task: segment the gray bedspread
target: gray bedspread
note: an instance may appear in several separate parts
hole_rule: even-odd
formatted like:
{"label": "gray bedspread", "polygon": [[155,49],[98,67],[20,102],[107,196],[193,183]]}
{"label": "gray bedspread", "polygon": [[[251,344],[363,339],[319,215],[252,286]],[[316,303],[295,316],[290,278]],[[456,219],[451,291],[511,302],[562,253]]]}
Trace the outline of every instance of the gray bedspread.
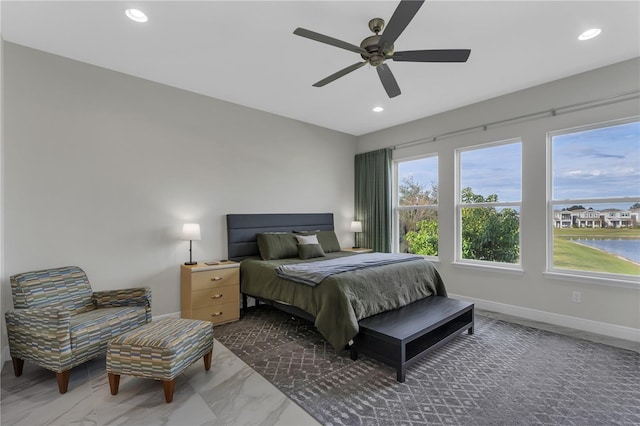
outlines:
{"label": "gray bedspread", "polygon": [[282,278],[312,286],[318,285],[327,277],[334,275],[359,269],[382,266],[386,265],[414,260],[422,260],[423,258],[415,255],[399,253],[368,253],[319,261],[288,265],[284,265],[278,266],[275,270],[278,276]]}
{"label": "gray bedspread", "polygon": [[315,318],[316,327],[332,346],[338,350],[342,349],[359,331],[358,320],[383,312],[401,307],[420,299],[433,295],[446,296],[447,294],[441,278],[432,263],[420,257],[414,260],[374,267],[357,269],[326,277],[320,284],[313,286],[298,283],[279,277],[274,269],[281,266],[323,261],[334,258],[358,256],[351,253],[337,252],[327,254],[326,258],[303,260],[297,258],[274,260],[247,259],[242,261],[240,267],[241,292],[250,296],[292,305],[308,313]]}

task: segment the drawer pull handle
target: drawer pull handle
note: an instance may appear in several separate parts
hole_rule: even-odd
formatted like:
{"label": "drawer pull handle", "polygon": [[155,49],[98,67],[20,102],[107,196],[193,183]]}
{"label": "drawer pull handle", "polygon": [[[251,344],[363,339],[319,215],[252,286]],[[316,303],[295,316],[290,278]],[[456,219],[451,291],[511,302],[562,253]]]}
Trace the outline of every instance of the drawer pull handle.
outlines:
{"label": "drawer pull handle", "polygon": [[210,315],[213,317],[220,316],[224,313],[220,312],[216,312]]}
{"label": "drawer pull handle", "polygon": [[211,298],[212,299],[218,299],[222,297],[224,295],[220,294],[214,294],[216,295],[212,295]]}
{"label": "drawer pull handle", "polygon": [[212,278],[211,277],[211,281],[219,281],[223,279],[222,277],[217,276]]}

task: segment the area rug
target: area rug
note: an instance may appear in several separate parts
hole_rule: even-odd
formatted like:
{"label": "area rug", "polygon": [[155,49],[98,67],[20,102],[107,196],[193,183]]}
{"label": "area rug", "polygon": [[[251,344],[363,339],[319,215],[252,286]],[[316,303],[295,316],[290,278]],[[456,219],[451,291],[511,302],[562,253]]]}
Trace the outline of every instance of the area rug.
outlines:
{"label": "area rug", "polygon": [[364,355],[352,362],[347,351],[337,353],[323,338],[311,323],[266,306],[248,309],[240,321],[215,328],[215,337],[228,348],[324,425],[423,425],[427,424],[470,425],[640,425],[640,354],[630,351],[482,316],[476,314],[474,335],[463,334],[437,349],[407,370],[405,383],[397,383],[394,369]]}

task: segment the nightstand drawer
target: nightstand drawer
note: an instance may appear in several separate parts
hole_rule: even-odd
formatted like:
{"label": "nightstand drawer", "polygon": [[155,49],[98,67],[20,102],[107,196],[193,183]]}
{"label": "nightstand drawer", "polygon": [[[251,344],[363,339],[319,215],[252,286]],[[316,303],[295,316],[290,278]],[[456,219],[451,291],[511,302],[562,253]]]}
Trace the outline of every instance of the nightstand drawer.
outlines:
{"label": "nightstand drawer", "polygon": [[192,291],[195,291],[214,288],[224,286],[235,285],[239,285],[239,272],[238,268],[228,268],[224,269],[219,269],[194,272],[190,275],[192,280],[191,287]]}
{"label": "nightstand drawer", "polygon": [[216,287],[212,289],[199,290],[192,293],[192,309],[194,310],[219,305],[235,302],[235,303],[239,304],[239,289],[237,284],[223,287]]}
{"label": "nightstand drawer", "polygon": [[191,317],[193,319],[208,321],[218,324],[239,319],[239,301],[235,301],[235,302],[193,310]]}

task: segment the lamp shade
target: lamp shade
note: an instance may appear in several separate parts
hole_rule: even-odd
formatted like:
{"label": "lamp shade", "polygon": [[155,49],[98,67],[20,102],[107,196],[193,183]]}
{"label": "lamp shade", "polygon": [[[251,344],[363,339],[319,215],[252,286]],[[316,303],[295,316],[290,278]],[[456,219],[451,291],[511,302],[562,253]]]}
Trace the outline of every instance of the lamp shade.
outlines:
{"label": "lamp shade", "polygon": [[182,234],[181,236],[183,240],[201,240],[200,228],[199,224],[191,223],[187,223],[183,225]]}
{"label": "lamp shade", "polygon": [[352,221],[351,224],[350,228],[351,232],[362,232],[362,222],[360,221]]}

